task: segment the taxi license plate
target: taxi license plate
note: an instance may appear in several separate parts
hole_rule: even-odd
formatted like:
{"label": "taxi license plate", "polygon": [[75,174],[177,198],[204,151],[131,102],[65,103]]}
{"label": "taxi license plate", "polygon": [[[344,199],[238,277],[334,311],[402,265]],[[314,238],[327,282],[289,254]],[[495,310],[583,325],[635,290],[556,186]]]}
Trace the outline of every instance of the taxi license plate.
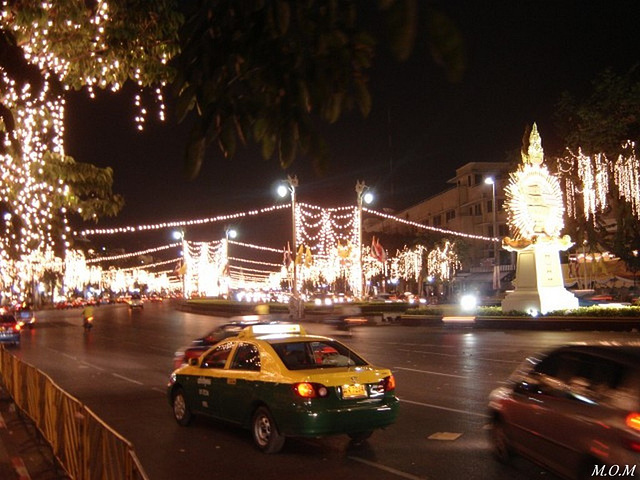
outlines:
{"label": "taxi license plate", "polygon": [[342,385],[342,398],[344,399],[359,398],[363,398],[367,397],[365,385],[361,384],[357,384],[353,385]]}

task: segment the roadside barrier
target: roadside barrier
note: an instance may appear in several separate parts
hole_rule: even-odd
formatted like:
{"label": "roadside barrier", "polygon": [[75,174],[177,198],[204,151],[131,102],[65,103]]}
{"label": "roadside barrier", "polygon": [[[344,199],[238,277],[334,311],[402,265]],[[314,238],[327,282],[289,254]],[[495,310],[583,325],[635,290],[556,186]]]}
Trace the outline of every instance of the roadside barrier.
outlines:
{"label": "roadside barrier", "polygon": [[132,444],[107,425],[87,407],[59,387],[45,374],[34,367],[21,361],[0,345],[0,379],[18,408],[30,418],[51,447],[54,455],[60,464],[73,479],[82,480],[149,480],[134,451]]}

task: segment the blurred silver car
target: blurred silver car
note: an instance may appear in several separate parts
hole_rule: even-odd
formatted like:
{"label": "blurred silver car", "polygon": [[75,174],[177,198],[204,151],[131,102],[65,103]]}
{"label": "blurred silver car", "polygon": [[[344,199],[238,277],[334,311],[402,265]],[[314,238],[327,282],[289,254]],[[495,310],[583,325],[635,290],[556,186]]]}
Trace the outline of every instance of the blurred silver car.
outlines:
{"label": "blurred silver car", "polygon": [[491,435],[495,454],[502,461],[507,461],[517,453],[564,477],[573,479],[609,476],[628,478],[640,478],[640,342],[633,345],[615,345],[609,344],[564,346],[528,359],[514,372],[505,385],[494,390],[490,395],[489,408],[492,421]]}

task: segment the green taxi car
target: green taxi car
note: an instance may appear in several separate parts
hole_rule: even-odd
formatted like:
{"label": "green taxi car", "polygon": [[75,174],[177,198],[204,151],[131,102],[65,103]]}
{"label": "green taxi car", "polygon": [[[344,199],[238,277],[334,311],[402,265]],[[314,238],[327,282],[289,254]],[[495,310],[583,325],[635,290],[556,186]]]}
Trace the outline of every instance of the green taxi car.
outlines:
{"label": "green taxi car", "polygon": [[168,396],[175,418],[180,425],[187,426],[195,413],[238,424],[251,430],[255,444],[265,453],[275,453],[281,450],[287,437],[315,437],[338,434],[348,434],[356,443],[365,440],[376,430],[393,424],[398,414],[399,401],[395,394],[395,380],[389,369],[375,367],[340,342],[327,337],[308,335],[299,324],[267,324],[247,327],[236,337],[225,339],[172,373],[168,387]]}

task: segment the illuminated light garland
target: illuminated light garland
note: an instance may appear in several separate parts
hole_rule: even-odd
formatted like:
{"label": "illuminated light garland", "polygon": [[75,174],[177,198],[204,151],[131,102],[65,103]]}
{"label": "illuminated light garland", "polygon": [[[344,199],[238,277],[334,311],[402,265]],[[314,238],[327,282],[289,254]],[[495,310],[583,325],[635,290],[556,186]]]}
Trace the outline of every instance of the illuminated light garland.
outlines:
{"label": "illuminated light garland", "polygon": [[474,240],[480,240],[482,241],[497,242],[501,241],[496,237],[489,237],[478,235],[468,234],[425,225],[412,221],[407,220],[391,215],[364,207],[363,206],[363,211],[376,215],[383,218],[396,221],[403,224],[415,227],[420,229],[437,232],[442,234]]}
{"label": "illuminated light garland", "polygon": [[272,252],[282,254],[284,253],[284,249],[280,249],[252,244],[245,243],[232,240],[229,240],[229,244],[245,247],[259,250]]}
{"label": "illuminated light garland", "polygon": [[199,219],[164,222],[156,224],[145,224],[141,225],[100,229],[89,229],[80,231],[80,235],[84,236],[99,235],[109,235],[125,233],[138,233],[144,231],[158,230],[162,229],[202,225],[212,223],[223,222],[240,218],[259,215],[286,208],[290,208],[290,205],[276,205],[255,210]]}
{"label": "illuminated light garland", "polygon": [[174,243],[144,250],[123,254],[87,259],[85,263],[89,264],[107,261],[124,259],[161,251],[180,246],[183,244],[179,242],[180,243]]}
{"label": "illuminated light garland", "polygon": [[[146,270],[150,268],[154,268],[154,267],[168,264],[173,263],[175,264],[181,260],[181,257],[171,259],[142,265],[132,267],[122,268],[116,270],[124,272],[130,271],[139,270]],[[109,272],[107,270],[105,273]],[[157,273],[156,271],[152,273]]]}
{"label": "illuminated light garland", "polygon": [[278,268],[282,267],[282,264],[278,264],[267,262],[245,259],[234,257],[228,257],[229,261],[235,261],[239,262],[255,264],[260,265],[278,267]]}
{"label": "illuminated light garland", "polygon": [[267,275],[267,276],[277,272],[270,271],[258,269],[249,268],[245,267],[237,266],[230,265],[229,268],[231,272],[239,271],[244,272],[258,273],[262,274]]}

